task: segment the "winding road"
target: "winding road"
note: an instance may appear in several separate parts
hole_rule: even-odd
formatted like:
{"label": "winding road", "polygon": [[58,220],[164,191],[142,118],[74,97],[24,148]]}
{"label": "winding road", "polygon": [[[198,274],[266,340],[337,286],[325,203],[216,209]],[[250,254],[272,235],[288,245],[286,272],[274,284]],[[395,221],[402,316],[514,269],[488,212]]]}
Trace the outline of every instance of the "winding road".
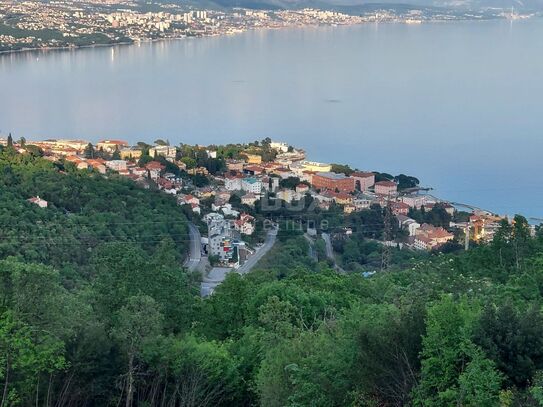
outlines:
{"label": "winding road", "polygon": [[273,229],[268,232],[264,244],[258,248],[254,254],[240,267],[238,269],[219,267],[215,267],[205,276],[203,278],[201,285],[201,296],[206,297],[212,294],[216,287],[223,282],[229,273],[234,272],[242,275],[250,272],[263,256],[271,250],[275,243],[277,235],[277,229]]}
{"label": "winding road", "polygon": [[185,262],[184,266],[188,268],[189,271],[193,272],[197,270],[202,270],[201,266],[202,264],[202,254],[201,235],[197,227],[192,223],[188,223],[189,228],[190,248],[189,256]]}

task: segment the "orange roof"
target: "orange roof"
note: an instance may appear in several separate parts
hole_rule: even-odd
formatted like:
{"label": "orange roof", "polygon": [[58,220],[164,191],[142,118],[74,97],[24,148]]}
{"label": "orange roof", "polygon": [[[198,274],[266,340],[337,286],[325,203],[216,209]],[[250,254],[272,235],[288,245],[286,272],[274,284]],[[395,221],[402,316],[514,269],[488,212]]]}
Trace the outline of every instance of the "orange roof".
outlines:
{"label": "orange roof", "polygon": [[146,168],[150,170],[155,169],[159,169],[161,170],[165,168],[165,166],[160,163],[156,161],[151,161],[145,165]]}

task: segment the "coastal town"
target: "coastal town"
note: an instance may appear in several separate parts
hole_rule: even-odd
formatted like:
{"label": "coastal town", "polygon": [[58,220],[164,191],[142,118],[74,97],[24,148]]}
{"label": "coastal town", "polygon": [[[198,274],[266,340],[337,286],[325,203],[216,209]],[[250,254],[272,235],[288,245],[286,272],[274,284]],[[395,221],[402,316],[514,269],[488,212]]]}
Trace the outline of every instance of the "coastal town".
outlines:
{"label": "coastal town", "polygon": [[[282,10],[256,10],[236,8],[226,10],[200,9],[185,5],[157,3],[150,2],[143,5],[131,0],[101,1],[75,1],[65,0],[46,3],[34,0],[21,1],[9,0],[0,2],[0,52],[6,52],[36,49],[70,48],[85,46],[138,43],[144,41],[234,34],[253,29],[272,29],[326,25],[331,26],[383,22],[396,22],[410,24],[419,24],[425,21],[449,21],[464,19],[513,18],[501,10],[461,13],[445,10],[411,8],[407,9],[392,9],[372,8],[362,11],[347,11],[312,9]],[[515,18],[530,17],[515,14]]]}
{"label": "coastal town", "polygon": [[[490,241],[504,218],[477,208],[461,208],[431,195],[429,189],[420,187],[416,178],[402,175],[396,177],[369,170],[355,170],[345,165],[309,161],[303,149],[267,139],[260,142],[222,146],[172,146],[165,140],[156,140],[154,144],[139,143],[133,147],[125,140],[100,140],[95,145],[86,140],[45,140],[39,141],[15,140],[10,136],[0,138],[0,146],[11,146],[20,153],[40,154],[45,159],[73,170],[126,178],[144,188],[157,190],[175,197],[180,208],[192,222],[191,238],[194,242],[186,265],[193,270],[206,271],[223,274],[230,269],[246,272],[272,247],[279,227],[299,227],[313,244],[322,233],[322,238],[345,239],[369,232],[375,242],[415,252],[437,252],[454,243],[466,249],[472,244]],[[375,235],[376,229],[348,221],[354,214],[373,211],[384,214],[383,224],[389,224],[389,232],[384,225]],[[307,222],[303,225],[296,221],[311,211],[322,215],[336,213],[344,222],[331,227],[324,220],[319,224]],[[49,202],[38,196],[29,196],[27,201],[46,209]]]}

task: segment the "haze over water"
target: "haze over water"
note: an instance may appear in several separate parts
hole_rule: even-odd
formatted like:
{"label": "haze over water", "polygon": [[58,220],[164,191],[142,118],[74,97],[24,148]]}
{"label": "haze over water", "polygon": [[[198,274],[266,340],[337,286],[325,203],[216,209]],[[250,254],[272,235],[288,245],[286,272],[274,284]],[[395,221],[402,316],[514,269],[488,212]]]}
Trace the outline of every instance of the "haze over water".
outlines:
{"label": "haze over water", "polygon": [[109,48],[4,55],[0,57],[0,133],[12,132],[15,138],[82,138],[94,141],[103,138],[123,138],[132,142],[164,138],[175,144],[180,142],[204,144],[249,141],[269,137],[305,148],[311,160],[348,163],[361,169],[416,175],[423,185],[435,187],[434,194],[454,201],[468,203],[503,214],[519,213],[543,218],[543,187],[541,155],[543,148],[543,20],[520,21],[464,22],[411,26],[395,24],[250,32],[232,37],[204,38]]}

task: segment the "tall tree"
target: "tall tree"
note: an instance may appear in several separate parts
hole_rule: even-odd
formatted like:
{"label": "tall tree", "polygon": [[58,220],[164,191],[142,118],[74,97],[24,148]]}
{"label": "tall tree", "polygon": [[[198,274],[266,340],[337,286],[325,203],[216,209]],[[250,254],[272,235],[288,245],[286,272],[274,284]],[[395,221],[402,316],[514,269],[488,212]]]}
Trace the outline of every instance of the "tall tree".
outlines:
{"label": "tall tree", "polygon": [[125,407],[131,407],[133,404],[133,398],[135,390],[135,374],[141,352],[146,341],[156,337],[160,332],[162,321],[162,316],[156,303],[151,297],[145,296],[135,296],[129,298],[126,305],[121,308],[117,314],[117,323],[112,330],[112,335],[122,346],[126,355],[127,361],[126,392]]}

